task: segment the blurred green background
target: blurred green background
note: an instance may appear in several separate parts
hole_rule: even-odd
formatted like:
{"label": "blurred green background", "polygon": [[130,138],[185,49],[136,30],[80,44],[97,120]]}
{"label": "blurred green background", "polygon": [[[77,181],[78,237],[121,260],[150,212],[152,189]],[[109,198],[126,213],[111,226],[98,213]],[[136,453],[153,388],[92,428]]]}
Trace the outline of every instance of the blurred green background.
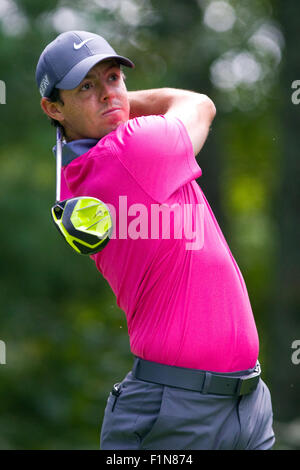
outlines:
{"label": "blurred green background", "polygon": [[43,48],[61,32],[72,29],[88,30],[103,35],[119,53],[130,57],[136,64],[135,70],[126,70],[128,90],[168,86],[189,89],[207,94],[216,103],[217,115],[207,142],[197,158],[204,174],[198,182],[206,195],[245,278],[260,336],[260,360],[263,366],[263,377],[272,392],[277,449],[300,449],[300,365],[292,362],[292,342],[300,338],[299,189],[299,147],[300,107],[292,101],[292,82],[300,80],[299,31],[300,3],[296,1],[246,0],[209,1],[205,0],[47,0],[0,0],[0,75],[2,93],[0,108],[0,206],[2,217],[0,236],[1,256],[1,307],[0,338],[6,344],[6,364],[0,364],[0,449],[97,449],[103,412],[112,384],[122,379],[132,365],[125,315],[117,306],[113,293],[88,258],[75,255],[59,238],[49,215],[55,194],[55,162],[51,150],[55,142],[55,132],[39,105],[40,98],[34,79],[36,63]]}

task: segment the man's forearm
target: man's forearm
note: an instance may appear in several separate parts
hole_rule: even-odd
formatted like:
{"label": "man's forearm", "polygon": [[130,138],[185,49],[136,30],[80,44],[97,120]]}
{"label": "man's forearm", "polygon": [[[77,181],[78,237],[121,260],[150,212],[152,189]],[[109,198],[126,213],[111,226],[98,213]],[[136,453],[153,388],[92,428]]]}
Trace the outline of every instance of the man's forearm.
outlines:
{"label": "man's forearm", "polygon": [[197,93],[185,90],[170,88],[158,88],[160,89],[155,89],[135,91],[128,92],[128,96],[130,105],[130,118],[146,115],[152,115],[165,114],[177,101],[179,102],[183,100],[192,100],[192,101],[201,99],[201,97],[206,98],[205,95],[201,95]]}
{"label": "man's forearm", "polygon": [[162,88],[158,89],[129,92],[130,114],[130,118],[149,115],[165,115],[179,118],[184,125],[190,138],[193,148],[194,154],[197,155],[205,143],[210,127],[216,113],[216,109],[214,104],[210,98],[205,95],[189,91],[170,88]]}

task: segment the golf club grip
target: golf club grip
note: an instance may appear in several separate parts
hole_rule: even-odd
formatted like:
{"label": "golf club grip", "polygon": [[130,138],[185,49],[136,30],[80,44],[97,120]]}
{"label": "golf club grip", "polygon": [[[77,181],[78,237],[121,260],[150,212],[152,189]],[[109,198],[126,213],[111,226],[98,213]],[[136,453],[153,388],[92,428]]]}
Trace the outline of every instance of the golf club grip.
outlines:
{"label": "golf club grip", "polygon": [[56,201],[58,202],[60,201],[61,193],[61,177],[62,157],[62,136],[60,127],[57,127],[56,132]]}

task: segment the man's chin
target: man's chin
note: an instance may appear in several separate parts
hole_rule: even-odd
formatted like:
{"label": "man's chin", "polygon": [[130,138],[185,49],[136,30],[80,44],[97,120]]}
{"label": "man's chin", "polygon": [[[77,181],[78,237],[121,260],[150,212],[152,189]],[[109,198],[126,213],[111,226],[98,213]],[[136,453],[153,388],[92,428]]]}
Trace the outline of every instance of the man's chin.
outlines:
{"label": "man's chin", "polygon": [[121,120],[123,121],[120,121],[111,125],[112,126],[107,127],[105,131],[102,129],[100,134],[96,137],[99,139],[102,138],[110,133],[114,131],[121,125],[125,123],[127,121]]}

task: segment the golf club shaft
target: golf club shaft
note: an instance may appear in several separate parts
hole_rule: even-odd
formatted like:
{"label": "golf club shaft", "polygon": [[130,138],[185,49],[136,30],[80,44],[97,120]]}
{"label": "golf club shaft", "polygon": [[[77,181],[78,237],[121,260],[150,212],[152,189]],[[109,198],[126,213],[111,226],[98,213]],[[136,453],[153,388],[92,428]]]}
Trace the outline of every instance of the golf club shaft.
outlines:
{"label": "golf club shaft", "polygon": [[61,192],[61,177],[62,157],[62,136],[60,127],[57,127],[56,132],[56,202],[60,202]]}

